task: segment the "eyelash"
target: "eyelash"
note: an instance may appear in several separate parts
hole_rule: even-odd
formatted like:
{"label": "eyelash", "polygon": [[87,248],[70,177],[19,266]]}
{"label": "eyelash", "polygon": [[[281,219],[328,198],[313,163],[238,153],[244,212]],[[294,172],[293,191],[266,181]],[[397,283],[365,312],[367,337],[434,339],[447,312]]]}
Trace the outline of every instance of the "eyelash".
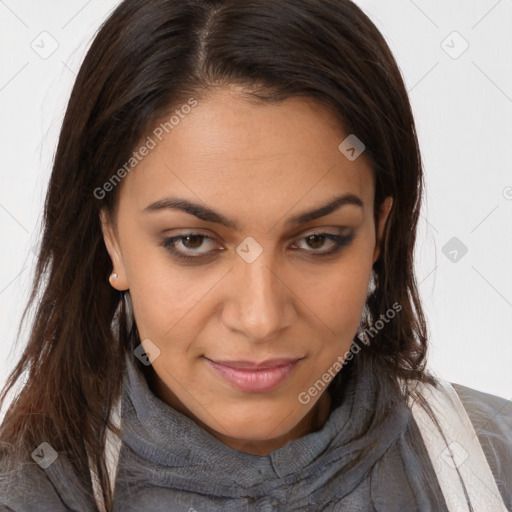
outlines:
{"label": "eyelash", "polygon": [[[311,237],[316,236],[324,237],[328,240],[334,242],[335,246],[332,250],[322,252],[313,250],[305,252],[315,255],[313,257],[325,257],[330,256],[338,252],[343,248],[349,245],[352,241],[354,237],[353,233],[346,235],[338,235],[331,233],[317,232],[312,232],[298,240],[304,240]],[[204,240],[209,240],[214,241],[214,239],[206,235],[194,232],[190,232],[174,237],[164,239],[161,245],[165,247],[171,254],[177,258],[190,261],[195,260],[199,260],[212,255],[214,253],[201,253],[200,256],[193,256],[181,252],[175,249],[175,246],[177,242],[190,237],[199,237]]]}

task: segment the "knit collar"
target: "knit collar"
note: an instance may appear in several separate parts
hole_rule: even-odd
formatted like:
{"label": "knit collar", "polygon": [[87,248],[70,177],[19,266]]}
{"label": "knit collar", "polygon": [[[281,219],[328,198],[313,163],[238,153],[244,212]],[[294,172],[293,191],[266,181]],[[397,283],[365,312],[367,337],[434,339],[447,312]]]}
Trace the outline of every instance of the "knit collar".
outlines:
{"label": "knit collar", "polygon": [[195,489],[203,484],[209,493],[213,491],[211,482],[203,482],[207,467],[211,467],[211,477],[216,489],[239,487],[255,486],[270,479],[305,480],[334,464],[343,475],[339,485],[349,491],[354,488],[406,427],[410,417],[410,410],[398,402],[392,414],[387,414],[378,424],[375,413],[379,401],[384,398],[377,387],[370,371],[357,368],[346,383],[342,403],[332,410],[327,420],[321,429],[296,440],[266,455],[252,455],[228,447],[189,418],[161,400],[150,389],[144,375],[137,366],[133,358],[127,354],[122,408],[123,426],[123,441],[138,457],[162,468],[180,468],[180,479],[185,487],[187,478]]}

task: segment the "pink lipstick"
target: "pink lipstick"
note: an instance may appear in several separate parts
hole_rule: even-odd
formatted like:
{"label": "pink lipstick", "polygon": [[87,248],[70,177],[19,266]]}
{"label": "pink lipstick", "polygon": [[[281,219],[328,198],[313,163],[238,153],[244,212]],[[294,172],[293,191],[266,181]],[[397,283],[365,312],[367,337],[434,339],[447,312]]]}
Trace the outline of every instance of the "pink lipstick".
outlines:
{"label": "pink lipstick", "polygon": [[214,361],[206,358],[207,363],[215,370],[215,372],[240,390],[248,392],[261,392],[268,391],[275,388],[285,380],[296,367],[301,358],[292,358],[268,360],[260,363],[256,363],[249,361]]}

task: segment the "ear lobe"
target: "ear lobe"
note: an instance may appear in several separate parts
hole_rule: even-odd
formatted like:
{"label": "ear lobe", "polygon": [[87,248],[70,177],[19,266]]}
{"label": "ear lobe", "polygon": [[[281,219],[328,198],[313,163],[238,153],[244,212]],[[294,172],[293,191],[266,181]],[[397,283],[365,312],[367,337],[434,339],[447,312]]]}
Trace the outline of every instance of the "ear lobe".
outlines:
{"label": "ear lobe", "polygon": [[382,239],[385,225],[392,207],[393,203],[393,199],[391,196],[387,196],[382,204],[379,214],[378,224],[376,227],[376,243],[374,251],[373,260],[373,264],[377,261],[380,255],[381,249]]}
{"label": "ear lobe", "polygon": [[126,277],[122,255],[117,237],[112,223],[104,209],[100,210],[100,221],[103,238],[106,248],[111,260],[113,268],[113,273],[117,273],[118,277],[116,280],[110,279],[109,282],[117,290],[121,291],[129,289]]}

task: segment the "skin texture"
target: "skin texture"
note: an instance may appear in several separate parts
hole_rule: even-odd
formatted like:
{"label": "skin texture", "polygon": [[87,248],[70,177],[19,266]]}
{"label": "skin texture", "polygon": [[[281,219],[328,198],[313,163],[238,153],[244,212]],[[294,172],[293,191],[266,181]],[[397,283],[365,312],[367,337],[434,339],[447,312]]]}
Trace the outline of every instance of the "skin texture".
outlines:
{"label": "skin texture", "polygon": [[[385,200],[377,227],[374,222],[374,177],[364,154],[351,162],[337,148],[347,136],[327,109],[310,99],[294,98],[277,105],[249,103],[233,85],[212,91],[122,180],[116,219],[101,216],[105,244],[119,279],[110,282],[117,290],[129,290],[140,340],[150,339],[161,351],[154,361],[150,387],[159,398],[189,417],[230,448],[254,454],[266,454],[322,427],[330,413],[330,394],[324,390],[304,405],[297,399],[300,393],[308,390],[336,360],[348,350],[357,331],[366,298],[372,265],[379,255],[379,242],[392,201]],[[205,357],[214,360],[262,360],[285,357],[303,358],[283,382],[271,391],[251,392],[239,390],[212,370]],[[169,196],[186,199],[208,207],[239,223],[238,230],[200,219],[188,213],[170,209],[154,212],[143,212],[149,204]],[[323,217],[292,228],[285,223],[290,217],[323,206],[338,195],[352,193],[361,199],[364,207],[348,204]],[[191,263],[176,258],[161,244],[164,239],[193,232],[213,239],[178,239],[174,249],[193,256],[204,255]],[[351,242],[332,255],[320,257],[337,245],[326,237],[308,238],[313,233],[354,234]],[[250,236],[264,251],[250,264],[235,251]]]}

